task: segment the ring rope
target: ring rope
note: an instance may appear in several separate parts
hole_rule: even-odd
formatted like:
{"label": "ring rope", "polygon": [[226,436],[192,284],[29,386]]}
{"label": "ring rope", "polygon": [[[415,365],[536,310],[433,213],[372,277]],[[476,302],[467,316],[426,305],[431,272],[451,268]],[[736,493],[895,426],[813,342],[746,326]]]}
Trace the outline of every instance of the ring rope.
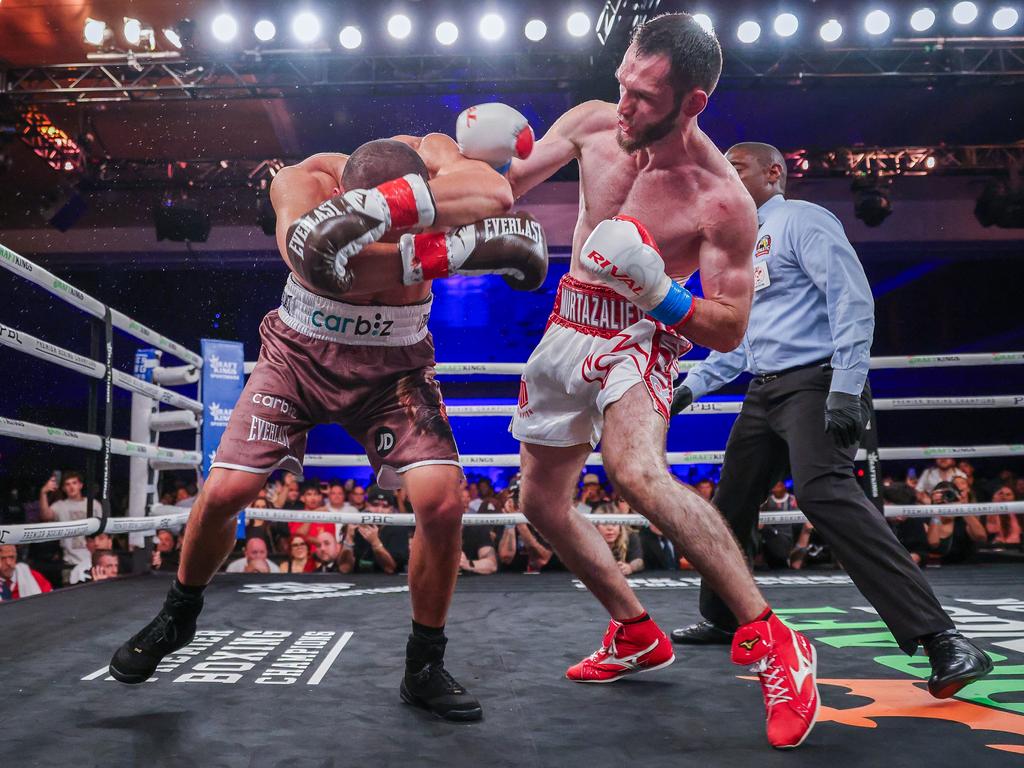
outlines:
{"label": "ring rope", "polygon": [[[60,445],[78,447],[98,451],[103,449],[103,438],[97,435],[55,427],[50,427],[8,418],[0,416],[0,435]],[[145,444],[127,440],[112,438],[111,443],[111,453],[117,455],[143,458],[193,467],[202,462],[201,452],[166,448],[151,444]]]}
{"label": "ring rope", "polygon": [[[964,367],[994,365],[1024,364],[1024,352],[997,352],[989,353],[893,356],[883,356],[870,358],[869,367],[873,369],[908,369],[938,367]],[[465,362],[437,363],[435,369],[438,375],[501,375],[520,376],[523,372],[525,363]],[[678,361],[679,371],[688,372],[702,361]],[[247,361],[244,365],[245,374],[250,374],[256,365],[256,361]]]}
{"label": "ring rope", "polygon": [[[1003,445],[959,446],[897,447],[879,449],[880,459],[903,460],[926,458],[970,456],[977,457],[1007,457],[1024,456],[1024,445],[1007,444]],[[304,466],[339,467],[367,467],[371,464],[363,454],[308,454],[304,460]],[[670,452],[666,454],[669,465],[690,464],[723,464],[725,455],[723,451],[710,451]],[[464,466],[514,467],[520,464],[520,454],[477,454],[460,456],[460,463]],[[602,466],[603,462],[600,453],[591,453],[586,462],[587,466]],[[857,455],[857,460],[864,460],[867,452],[860,450]]]}
{"label": "ring rope", "polygon": [[[881,399],[874,400],[875,411],[926,410],[938,409],[1024,408],[1024,395],[1004,395],[1000,396],[959,397],[924,397]],[[518,407],[513,404],[494,404],[465,406],[455,405],[446,405],[446,411],[449,416],[473,417],[490,416],[512,417]],[[740,413],[743,401],[698,401],[682,411],[679,415],[700,415],[734,413]]]}
{"label": "ring rope", "polygon": [[[79,521],[0,526],[0,544],[18,544],[58,540],[64,538],[90,535],[97,532],[105,521],[105,532],[113,534],[151,531],[185,525],[191,512],[178,507],[157,504],[150,507],[151,516],[145,517],[86,518]],[[415,526],[415,515],[400,513],[387,514],[265,509],[248,508],[244,510],[247,518],[281,522],[311,522],[360,525],[366,524]],[[1024,501],[1009,502],[939,505],[885,505],[885,518],[908,517],[919,518],[1014,514],[1024,513]],[[514,525],[528,522],[523,514],[502,514],[492,515],[468,513],[462,519],[463,525],[476,526]],[[634,514],[612,515],[583,514],[585,519],[595,523],[647,526],[649,522],[642,516]],[[759,522],[769,525],[802,524],[807,518],[798,510],[783,512],[761,512]]]}
{"label": "ring rope", "polygon": [[[0,325],[0,344],[35,357],[98,379],[105,378],[105,365],[93,359],[73,352],[35,337],[6,325]],[[150,398],[169,405],[196,413],[202,413],[204,407],[200,402],[115,369],[113,373],[113,382],[115,386]]]}
{"label": "ring rope", "polygon": [[[108,307],[96,299],[57,277],[49,271],[0,244],[0,265],[34,283],[73,306],[101,320],[105,318]],[[112,326],[198,367],[202,367],[203,361],[202,356],[189,350],[182,345],[164,336],[117,310],[110,307]]]}

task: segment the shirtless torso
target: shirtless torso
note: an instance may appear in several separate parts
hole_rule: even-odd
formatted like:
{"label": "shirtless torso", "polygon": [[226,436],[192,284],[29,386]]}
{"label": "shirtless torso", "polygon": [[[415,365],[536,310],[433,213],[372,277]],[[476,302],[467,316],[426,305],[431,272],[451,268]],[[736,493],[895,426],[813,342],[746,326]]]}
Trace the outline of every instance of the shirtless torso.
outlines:
{"label": "shirtless torso", "polygon": [[[504,214],[511,205],[511,194],[506,181],[483,163],[465,158],[451,137],[436,133],[420,137],[400,135],[391,138],[407,144],[417,151],[427,167],[437,211],[434,230],[442,230],[486,217]],[[287,256],[288,227],[299,217],[319,204],[343,192],[342,179],[348,155],[339,153],[319,153],[279,172],[271,188],[271,197],[277,217],[277,241],[279,253],[297,280],[310,290],[315,289],[294,272]],[[356,277],[351,289],[342,295],[331,296],[350,304],[400,306],[421,303],[431,294],[430,281],[408,286],[402,285],[402,268],[394,238],[386,238],[367,247],[350,261]],[[321,288],[313,292],[324,293]]]}
{"label": "shirtless torso", "polygon": [[618,144],[616,134],[618,123],[615,104],[591,100],[565,113],[538,143],[528,163],[513,163],[510,180],[517,198],[574,158],[580,165],[580,211],[574,233],[570,275],[586,284],[595,282],[580,265],[581,247],[598,223],[617,215],[631,216],[643,222],[658,243],[670,278],[682,282],[699,269],[705,299],[719,306],[698,308],[692,325],[687,325],[687,336],[697,343],[717,349],[730,341],[715,325],[720,324],[722,308],[738,316],[734,318],[745,328],[753,287],[751,255],[757,230],[756,211],[736,172],[696,124],[678,143],[626,153]]}

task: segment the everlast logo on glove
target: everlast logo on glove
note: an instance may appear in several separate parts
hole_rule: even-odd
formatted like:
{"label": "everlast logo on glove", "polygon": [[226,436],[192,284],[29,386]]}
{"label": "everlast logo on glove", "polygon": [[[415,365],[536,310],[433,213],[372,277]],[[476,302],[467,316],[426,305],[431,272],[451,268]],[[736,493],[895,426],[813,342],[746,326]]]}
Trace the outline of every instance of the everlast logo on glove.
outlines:
{"label": "everlast logo on glove", "polygon": [[304,246],[307,238],[317,224],[335,216],[343,216],[342,211],[334,204],[332,200],[328,200],[307,213],[297,221],[291,234],[288,247],[291,252],[300,259],[304,258]]}
{"label": "everlast logo on glove", "polygon": [[526,237],[536,243],[541,243],[544,239],[544,234],[539,222],[531,219],[515,217],[499,217],[484,219],[484,239],[488,240],[496,236],[513,234]]}

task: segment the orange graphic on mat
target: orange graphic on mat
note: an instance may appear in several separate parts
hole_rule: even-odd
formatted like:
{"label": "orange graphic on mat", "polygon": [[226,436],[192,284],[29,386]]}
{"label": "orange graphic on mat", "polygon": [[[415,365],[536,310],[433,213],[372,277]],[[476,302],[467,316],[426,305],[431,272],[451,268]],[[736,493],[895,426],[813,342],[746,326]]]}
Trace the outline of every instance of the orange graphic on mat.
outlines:
{"label": "orange graphic on mat", "polygon": [[[932,698],[919,681],[910,680],[854,679],[827,679],[818,681],[819,685],[837,686],[849,689],[847,694],[871,699],[871,703],[846,709],[839,709],[822,705],[817,722],[832,722],[854,727],[877,728],[876,719],[882,717],[915,717],[963,723],[973,730],[994,731],[1024,737],[1024,715],[1019,715],[956,699],[940,700]],[[1024,742],[1017,744],[986,744],[993,749],[1024,755]]]}

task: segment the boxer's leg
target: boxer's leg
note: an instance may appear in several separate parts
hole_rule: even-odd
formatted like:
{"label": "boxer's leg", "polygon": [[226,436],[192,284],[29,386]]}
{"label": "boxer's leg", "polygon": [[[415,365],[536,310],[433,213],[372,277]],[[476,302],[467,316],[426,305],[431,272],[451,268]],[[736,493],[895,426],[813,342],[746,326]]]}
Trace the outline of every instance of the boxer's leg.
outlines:
{"label": "boxer's leg", "polygon": [[614,619],[621,621],[641,615],[645,611],[619,569],[609,547],[594,525],[572,508],[571,499],[582,468],[592,449],[589,444],[566,447],[551,447],[522,442],[521,447],[521,511],[553,547],[561,560],[589,589]]}
{"label": "boxer's leg", "polygon": [[442,627],[445,623],[455,586],[460,560],[463,505],[461,498],[462,470],[458,467],[447,465],[429,465],[412,469],[404,473],[404,484],[410,502],[416,513],[416,530],[411,545],[408,576],[412,607],[413,622],[430,627]]}
{"label": "boxer's leg", "polygon": [[267,475],[218,467],[214,467],[194,503],[186,526],[177,578],[182,585],[201,587],[208,584],[233,549],[236,541],[237,514],[255,498],[266,481]]}
{"label": "boxer's leg", "polygon": [[652,406],[651,396],[641,382],[630,388],[620,399],[606,408],[602,445],[604,465],[615,487],[637,512],[644,515],[670,538],[684,556],[694,565],[714,591],[722,597],[741,624],[753,621],[765,612],[766,602],[755,583],[733,534],[718,511],[695,492],[675,480],[669,472],[665,458],[666,421]]}

